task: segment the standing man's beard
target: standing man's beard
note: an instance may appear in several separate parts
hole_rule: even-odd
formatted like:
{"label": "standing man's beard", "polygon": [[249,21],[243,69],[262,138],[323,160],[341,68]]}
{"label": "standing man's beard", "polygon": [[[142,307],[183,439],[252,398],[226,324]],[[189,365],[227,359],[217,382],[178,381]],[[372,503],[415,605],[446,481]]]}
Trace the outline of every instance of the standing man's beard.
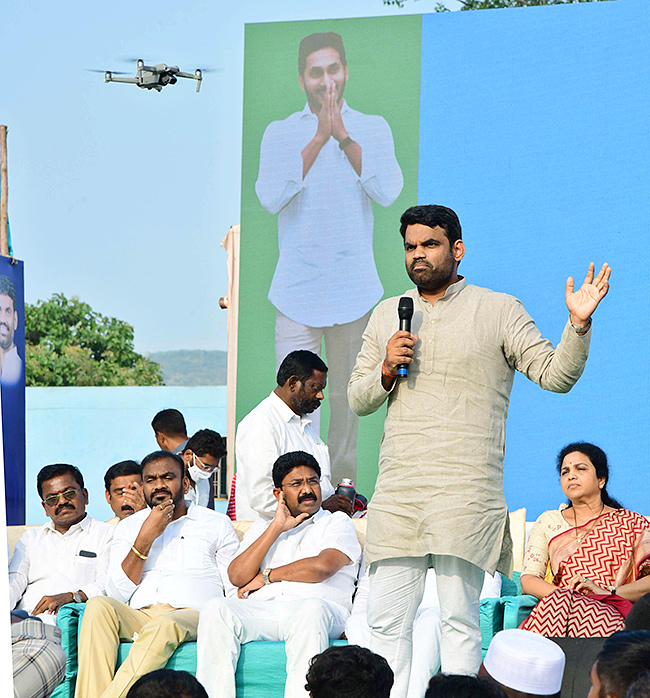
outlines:
{"label": "standing man's beard", "polygon": [[[445,287],[450,281],[454,274],[454,257],[450,254],[448,258],[448,263],[443,266],[433,267],[428,260],[419,259],[412,262],[410,266],[406,264],[406,270],[409,277],[414,284],[421,290],[429,293],[433,293]],[[426,269],[413,270],[414,264],[426,265]]]}

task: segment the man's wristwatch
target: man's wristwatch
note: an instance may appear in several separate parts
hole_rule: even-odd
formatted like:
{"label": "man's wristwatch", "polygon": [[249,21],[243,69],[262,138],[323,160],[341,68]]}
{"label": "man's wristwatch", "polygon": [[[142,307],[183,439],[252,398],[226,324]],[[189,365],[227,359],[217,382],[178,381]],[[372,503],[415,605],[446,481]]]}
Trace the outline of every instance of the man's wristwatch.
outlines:
{"label": "man's wristwatch", "polygon": [[590,328],[592,323],[591,318],[589,318],[587,324],[584,326],[579,326],[570,321],[571,325],[578,335],[583,335],[587,333]]}
{"label": "man's wristwatch", "polygon": [[271,568],[266,568],[262,571],[262,575],[263,579],[265,585],[272,583],[269,577],[271,570]]}
{"label": "man's wristwatch", "polygon": [[342,140],[339,144],[339,148],[344,151],[350,144],[354,142],[352,138],[348,135],[346,138]]}
{"label": "man's wristwatch", "polygon": [[83,599],[80,592],[78,591],[74,591],[76,592],[72,592],[73,600],[73,602],[78,603],[82,603]]}

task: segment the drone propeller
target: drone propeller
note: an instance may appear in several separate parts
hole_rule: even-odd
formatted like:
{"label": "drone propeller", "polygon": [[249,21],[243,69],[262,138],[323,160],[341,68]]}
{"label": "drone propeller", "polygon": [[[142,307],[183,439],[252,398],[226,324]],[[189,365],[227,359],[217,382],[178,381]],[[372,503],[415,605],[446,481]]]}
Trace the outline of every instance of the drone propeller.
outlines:
{"label": "drone propeller", "polygon": [[104,74],[107,72],[109,72],[114,75],[125,75],[129,74],[129,73],[117,71],[110,70],[110,71],[95,69],[84,69],[88,72],[91,72]]}
{"label": "drone propeller", "polygon": [[223,72],[224,68],[220,67],[214,68],[216,67],[211,67],[207,68],[201,68],[201,72],[204,73],[216,73]]}

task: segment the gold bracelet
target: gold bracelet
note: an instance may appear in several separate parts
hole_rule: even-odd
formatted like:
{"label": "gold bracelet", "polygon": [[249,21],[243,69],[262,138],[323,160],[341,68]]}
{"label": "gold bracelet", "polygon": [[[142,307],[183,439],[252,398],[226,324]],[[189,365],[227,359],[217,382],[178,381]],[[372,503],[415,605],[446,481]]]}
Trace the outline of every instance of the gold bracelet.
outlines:
{"label": "gold bracelet", "polygon": [[132,552],[138,557],[143,560],[143,561],[147,559],[148,556],[142,554],[134,547],[136,546],[132,546],[131,549]]}

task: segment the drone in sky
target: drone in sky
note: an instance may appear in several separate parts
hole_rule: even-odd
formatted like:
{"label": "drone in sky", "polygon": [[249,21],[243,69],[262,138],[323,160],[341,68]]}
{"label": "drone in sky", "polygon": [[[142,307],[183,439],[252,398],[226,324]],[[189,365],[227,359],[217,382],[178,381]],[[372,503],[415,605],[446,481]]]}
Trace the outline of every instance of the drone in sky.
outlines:
{"label": "drone in sky", "polygon": [[187,78],[197,80],[196,92],[199,92],[202,79],[202,72],[199,68],[193,73],[182,72],[178,66],[169,66],[165,64],[159,64],[151,66],[145,65],[143,59],[137,59],[137,71],[135,77],[115,77],[126,74],[114,71],[96,71],[99,72],[104,72],[105,82],[115,82],[135,84],[142,89],[155,90],[159,92],[167,85],[176,83],[178,78]]}

